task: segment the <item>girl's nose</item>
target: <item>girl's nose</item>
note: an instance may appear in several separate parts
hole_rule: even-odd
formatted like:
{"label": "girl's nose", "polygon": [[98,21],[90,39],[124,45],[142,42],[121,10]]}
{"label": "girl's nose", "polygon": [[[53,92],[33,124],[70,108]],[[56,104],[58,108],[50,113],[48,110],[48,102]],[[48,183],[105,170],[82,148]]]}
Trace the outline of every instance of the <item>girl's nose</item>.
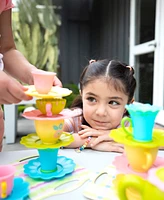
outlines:
{"label": "girl's nose", "polygon": [[107,114],[107,110],[106,106],[102,105],[99,105],[96,110],[96,114],[100,116],[106,116]]}

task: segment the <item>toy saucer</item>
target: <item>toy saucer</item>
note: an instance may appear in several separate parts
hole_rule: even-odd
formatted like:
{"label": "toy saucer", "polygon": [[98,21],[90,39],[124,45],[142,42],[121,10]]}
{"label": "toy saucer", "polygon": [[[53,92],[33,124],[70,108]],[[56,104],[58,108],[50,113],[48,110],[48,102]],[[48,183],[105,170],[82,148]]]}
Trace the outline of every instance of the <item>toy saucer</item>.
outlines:
{"label": "toy saucer", "polygon": [[58,148],[62,147],[67,146],[73,142],[74,140],[73,136],[69,133],[63,132],[59,139],[56,143],[52,144],[49,144],[43,143],[36,133],[32,133],[22,137],[20,143],[29,148],[45,149],[49,148],[51,149]]}
{"label": "toy saucer", "polygon": [[[135,140],[134,139],[132,135],[133,134],[129,134],[124,131],[123,128],[117,128],[119,129],[115,129],[111,130],[110,135],[110,137],[114,139],[116,142],[127,145],[132,146],[139,147],[150,148],[154,148],[160,146],[164,146],[164,131],[159,129],[153,129],[153,140],[150,142],[139,142]],[[125,127],[125,129],[127,129],[129,131],[132,129],[128,127]]]}
{"label": "toy saucer", "polygon": [[37,92],[34,85],[29,85],[31,86],[24,86],[29,90],[25,91],[25,94],[38,98],[59,98],[67,96],[71,94],[73,92],[67,88],[62,88],[58,86],[53,86],[51,90],[48,94],[41,94]]}
{"label": "toy saucer", "polygon": [[[146,172],[141,173],[133,171],[129,165],[127,159],[125,155],[124,154],[120,156],[116,156],[115,159],[112,164],[115,165],[116,169],[120,172],[118,173],[129,174],[133,174],[138,175],[146,179],[148,175],[148,173]],[[156,160],[151,168],[151,169],[154,168],[162,166],[164,162],[164,158],[160,157],[157,157]]]}
{"label": "toy saucer", "polygon": [[24,173],[28,175],[32,178],[37,179],[39,178],[44,180],[48,180],[56,178],[60,178],[68,174],[73,172],[76,165],[73,160],[64,156],[58,156],[57,163],[57,170],[55,172],[49,173],[43,173],[41,170],[41,165],[39,159],[40,158],[30,160],[28,163],[29,164],[24,165]]}
{"label": "toy saucer", "polygon": [[25,182],[22,178],[18,177],[15,177],[14,180],[14,186],[12,191],[10,195],[6,198],[3,199],[8,200],[25,200],[23,199],[29,195],[29,183]]}
{"label": "toy saucer", "polygon": [[37,120],[58,120],[68,118],[75,117],[81,115],[82,111],[77,114],[78,113],[74,110],[67,109],[63,109],[60,113],[60,114],[53,115],[51,116],[47,116],[46,114],[42,114],[40,110],[36,109],[37,110],[28,111],[23,113],[22,116],[28,119]]}

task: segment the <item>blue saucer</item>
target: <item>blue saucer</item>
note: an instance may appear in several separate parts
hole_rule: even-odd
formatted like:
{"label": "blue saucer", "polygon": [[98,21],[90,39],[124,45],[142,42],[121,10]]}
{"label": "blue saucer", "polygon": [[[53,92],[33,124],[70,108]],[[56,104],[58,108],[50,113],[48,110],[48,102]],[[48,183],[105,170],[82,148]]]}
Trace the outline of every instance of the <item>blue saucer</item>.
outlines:
{"label": "blue saucer", "polygon": [[48,180],[56,178],[60,178],[68,174],[73,172],[76,165],[73,160],[64,156],[58,156],[57,163],[57,170],[55,172],[49,173],[43,173],[41,170],[41,165],[39,159],[40,158],[30,160],[27,164],[24,165],[24,173],[28,175],[32,178],[37,179],[39,178],[44,180]]}
{"label": "blue saucer", "polygon": [[15,177],[14,180],[14,186],[12,191],[10,195],[6,198],[3,199],[5,200],[22,200],[29,195],[29,183],[25,182],[22,178],[18,177]]}

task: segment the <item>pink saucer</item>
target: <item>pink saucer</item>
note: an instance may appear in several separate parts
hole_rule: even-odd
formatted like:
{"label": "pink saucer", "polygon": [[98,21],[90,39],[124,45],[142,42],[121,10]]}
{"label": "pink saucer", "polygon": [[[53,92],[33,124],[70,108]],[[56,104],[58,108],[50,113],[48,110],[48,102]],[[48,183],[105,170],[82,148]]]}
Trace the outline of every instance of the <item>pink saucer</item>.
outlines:
{"label": "pink saucer", "polygon": [[[115,159],[112,164],[115,165],[115,166],[119,173],[129,174],[133,174],[138,175],[146,179],[147,179],[147,177],[148,173],[139,173],[132,170],[128,163],[126,156],[124,154],[120,156],[116,156]],[[164,165],[164,158],[160,157],[157,157],[157,158],[151,169],[154,168],[159,167]]]}
{"label": "pink saucer", "polygon": [[37,110],[34,110],[26,112],[23,113],[22,116],[28,119],[37,120],[58,120],[68,118],[75,117],[79,115],[81,115],[82,112],[77,114],[78,113],[73,110],[67,109],[62,110],[59,114],[53,115],[49,117],[47,115],[43,114],[42,114],[40,110],[36,109]]}

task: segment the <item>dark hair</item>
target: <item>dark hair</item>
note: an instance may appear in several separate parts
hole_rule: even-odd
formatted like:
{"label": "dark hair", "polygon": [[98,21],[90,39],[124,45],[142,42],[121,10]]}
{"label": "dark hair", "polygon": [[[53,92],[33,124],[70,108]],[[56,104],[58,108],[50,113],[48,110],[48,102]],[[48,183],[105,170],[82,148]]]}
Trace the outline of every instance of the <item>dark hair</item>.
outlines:
{"label": "dark hair", "polygon": [[[136,86],[136,80],[133,75],[134,75],[134,69],[126,64],[116,60],[111,60],[104,59],[106,60],[99,60],[91,63],[87,66],[84,69],[80,77],[80,89],[82,93],[84,87],[88,84],[97,79],[102,79],[102,81],[105,81],[110,84],[114,84],[113,85],[117,91],[122,91],[128,96],[128,100],[127,104],[128,104],[132,101],[134,94]],[[78,107],[83,109],[83,105],[81,96],[79,95],[73,102],[71,106],[71,108]]]}

